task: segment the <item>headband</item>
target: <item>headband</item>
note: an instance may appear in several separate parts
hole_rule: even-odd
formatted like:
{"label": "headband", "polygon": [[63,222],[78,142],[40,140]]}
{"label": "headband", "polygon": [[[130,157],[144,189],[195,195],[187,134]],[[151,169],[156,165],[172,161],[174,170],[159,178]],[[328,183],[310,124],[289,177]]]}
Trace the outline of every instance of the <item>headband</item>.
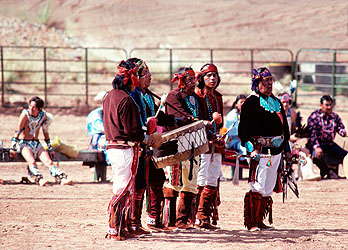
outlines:
{"label": "headband", "polygon": [[290,101],[290,97],[289,94],[286,93],[280,96],[279,97],[280,100],[282,101],[289,102]]}
{"label": "headband", "polygon": [[258,80],[264,77],[268,76],[272,76],[272,75],[268,69],[266,69],[260,73],[255,69],[253,69],[252,83],[251,90],[253,90],[253,91],[257,89],[258,84]]}
{"label": "headband", "polygon": [[138,71],[142,68],[148,68],[148,67],[145,61],[143,60],[139,60],[136,64],[137,71]]}
{"label": "headband", "polygon": [[194,73],[193,69],[190,69],[180,74],[175,74],[173,79],[171,80],[171,84],[172,84],[178,80],[179,81],[178,86],[178,87],[180,90],[183,86],[183,79],[187,76],[193,76],[194,78],[195,74],[195,71]]}
{"label": "headband", "polygon": [[207,73],[210,72],[216,72],[218,75],[218,70],[216,66],[214,64],[210,64],[205,67],[203,68],[206,68],[197,73],[196,80],[197,81],[199,80],[202,75]]}
{"label": "headband", "polygon": [[[139,85],[139,81],[137,77],[136,76],[137,70],[136,63],[135,65],[132,69],[128,69],[119,65],[117,66],[116,75],[124,75],[125,79],[124,80],[124,84],[125,86],[130,78],[134,86],[138,87]],[[120,64],[125,61],[123,59]]]}

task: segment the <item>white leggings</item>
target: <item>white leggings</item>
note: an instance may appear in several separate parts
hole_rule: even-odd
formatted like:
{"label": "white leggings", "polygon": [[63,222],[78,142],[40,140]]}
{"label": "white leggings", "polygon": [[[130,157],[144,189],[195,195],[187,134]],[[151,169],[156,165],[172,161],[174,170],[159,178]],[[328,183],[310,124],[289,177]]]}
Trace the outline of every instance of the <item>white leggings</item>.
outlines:
{"label": "white leggings", "polygon": [[281,154],[280,152],[280,154],[271,156],[271,158],[272,166],[270,167],[266,166],[266,165],[269,160],[269,158],[261,158],[258,165],[256,169],[256,174],[255,178],[256,178],[255,182],[250,183],[252,193],[253,192],[257,192],[262,194],[262,196],[271,196],[277,180],[277,171],[280,164],[281,158],[282,160]]}
{"label": "white leggings", "polygon": [[222,154],[218,153],[214,153],[213,155],[211,154],[201,154],[200,157],[200,164],[198,172],[197,184],[200,186],[204,186],[208,185],[210,186],[217,187],[218,179],[220,176],[221,170]]}
{"label": "white leggings", "polygon": [[124,189],[128,184],[130,180],[132,177],[132,170],[133,156],[134,154],[132,146],[131,148],[125,149],[110,149],[106,150],[108,159],[109,159],[112,167],[113,177],[113,191],[114,195],[119,195]]}

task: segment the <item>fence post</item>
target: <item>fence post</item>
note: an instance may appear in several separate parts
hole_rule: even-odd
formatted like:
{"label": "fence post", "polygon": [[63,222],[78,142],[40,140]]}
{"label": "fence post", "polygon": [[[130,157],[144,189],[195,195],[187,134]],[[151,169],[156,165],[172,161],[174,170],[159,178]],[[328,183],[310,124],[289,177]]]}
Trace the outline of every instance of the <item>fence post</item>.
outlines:
{"label": "fence post", "polygon": [[44,89],[45,101],[46,105],[48,105],[47,96],[47,52],[46,47],[42,48],[44,49],[43,53],[44,51]]}
{"label": "fence post", "polygon": [[253,51],[254,53],[253,49],[250,50],[251,56],[251,76],[253,76],[253,72],[254,66],[253,67],[254,60],[254,56]]}
{"label": "fence post", "polygon": [[86,104],[88,108],[88,48],[85,48],[85,74],[86,90]]}
{"label": "fence post", "polygon": [[336,70],[336,66],[337,54],[336,49],[333,54],[332,72],[332,78],[331,93],[332,97],[335,103],[336,90],[336,86],[335,88],[336,82],[336,76],[335,78]]}
{"label": "fence post", "polygon": [[[173,77],[173,61],[172,54],[172,50],[170,47],[169,51],[170,53],[169,57],[170,55],[170,74],[169,83],[170,83]],[[170,89],[173,90],[173,84],[170,84]]]}
{"label": "fence post", "polygon": [[1,55],[0,59],[1,63],[1,78],[2,88],[1,86],[2,90],[2,98],[1,103],[2,101],[2,107],[4,107],[4,93],[5,89],[4,84],[4,73],[3,58],[3,46],[0,46],[0,48],[1,52],[0,50]]}

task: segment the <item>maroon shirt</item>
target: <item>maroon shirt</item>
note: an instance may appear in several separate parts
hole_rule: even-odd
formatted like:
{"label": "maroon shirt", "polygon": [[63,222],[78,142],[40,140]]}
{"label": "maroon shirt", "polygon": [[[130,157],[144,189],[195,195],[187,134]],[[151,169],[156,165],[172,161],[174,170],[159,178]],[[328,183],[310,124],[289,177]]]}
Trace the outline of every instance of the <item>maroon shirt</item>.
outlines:
{"label": "maroon shirt", "polygon": [[[167,105],[166,106],[166,113],[174,116],[183,118],[185,117],[194,116],[194,114],[188,105],[185,99],[190,96],[188,94],[180,91],[180,89],[175,89],[171,91],[168,94],[166,101],[174,106],[181,111],[186,115],[181,114],[181,113]],[[200,121],[203,117],[203,115],[201,107],[200,99],[194,92],[192,96],[196,99],[197,103],[198,113],[196,118],[200,119]]]}
{"label": "maroon shirt", "polygon": [[[223,125],[223,105],[222,94],[215,90],[214,89],[213,95],[205,93],[205,91],[200,89],[198,89],[196,93],[198,93],[197,94],[201,100],[202,106],[203,119],[205,120],[212,121],[212,113],[217,112],[221,114],[222,118],[222,122],[218,127],[217,125],[217,129],[221,128]],[[215,143],[215,148],[214,152],[217,153],[224,153],[224,146],[220,146],[216,144]],[[211,153],[212,148],[212,144],[210,144],[210,150],[206,153]],[[208,105],[207,100],[208,98],[209,103]]]}
{"label": "maroon shirt", "polygon": [[108,94],[103,102],[103,107],[104,113],[103,118],[104,128],[106,140],[117,141],[125,141],[140,142],[144,140],[144,132],[141,125],[139,110],[129,94],[122,90],[112,89]]}

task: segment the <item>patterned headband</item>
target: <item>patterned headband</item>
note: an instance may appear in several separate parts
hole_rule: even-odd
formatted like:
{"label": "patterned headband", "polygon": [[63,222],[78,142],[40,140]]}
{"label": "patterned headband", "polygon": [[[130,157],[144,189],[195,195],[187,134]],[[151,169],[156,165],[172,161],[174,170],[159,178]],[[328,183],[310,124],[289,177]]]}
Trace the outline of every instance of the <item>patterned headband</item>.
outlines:
{"label": "patterned headband", "polygon": [[206,68],[199,72],[198,73],[196,77],[196,81],[198,81],[202,75],[207,73],[210,72],[216,72],[218,75],[218,70],[216,66],[213,64],[209,64],[209,66],[208,64]]}
{"label": "patterned headband", "polygon": [[[136,63],[135,65],[132,69],[128,69],[119,65],[117,67],[116,75],[125,75],[124,84],[125,86],[130,78],[134,86],[139,87],[139,81],[137,77],[136,76],[137,70]],[[120,64],[125,61],[123,59]]]}
{"label": "patterned headband", "polygon": [[184,86],[183,81],[183,79],[187,76],[193,76],[193,77],[195,76],[195,72],[192,70],[194,69],[190,69],[180,74],[175,74],[173,79],[171,80],[171,84],[172,84],[177,81],[179,81],[178,86],[179,90],[180,89]]}
{"label": "patterned headband", "polygon": [[139,60],[136,64],[137,71],[138,71],[142,68],[148,68],[148,67],[145,61],[143,60]]}
{"label": "patterned headband", "polygon": [[289,102],[290,101],[290,97],[289,94],[286,93],[280,96],[279,97],[280,100],[282,101]]}
{"label": "patterned headband", "polygon": [[268,76],[272,76],[272,75],[268,69],[266,69],[260,73],[255,69],[253,69],[252,83],[251,90],[255,91],[257,88],[258,84],[258,80],[264,77]]}

